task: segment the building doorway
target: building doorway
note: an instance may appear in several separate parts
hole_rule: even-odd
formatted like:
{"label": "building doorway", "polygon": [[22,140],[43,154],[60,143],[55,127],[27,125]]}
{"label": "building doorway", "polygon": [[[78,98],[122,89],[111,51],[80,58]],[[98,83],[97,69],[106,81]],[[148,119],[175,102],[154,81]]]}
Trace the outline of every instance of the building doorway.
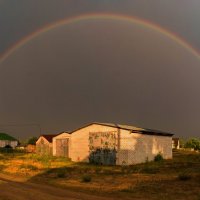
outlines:
{"label": "building doorway", "polygon": [[56,155],[58,156],[65,157],[69,158],[69,139],[67,138],[63,138],[65,139],[56,139]]}

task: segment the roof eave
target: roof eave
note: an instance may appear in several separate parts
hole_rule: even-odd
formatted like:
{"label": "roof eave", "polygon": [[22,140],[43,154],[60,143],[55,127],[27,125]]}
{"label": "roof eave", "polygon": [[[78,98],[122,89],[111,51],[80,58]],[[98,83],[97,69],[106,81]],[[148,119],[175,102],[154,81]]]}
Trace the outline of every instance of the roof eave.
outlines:
{"label": "roof eave", "polygon": [[149,135],[163,136],[166,136],[171,137],[175,134],[169,133],[161,133],[157,132],[143,131],[132,130],[132,133],[137,133]]}

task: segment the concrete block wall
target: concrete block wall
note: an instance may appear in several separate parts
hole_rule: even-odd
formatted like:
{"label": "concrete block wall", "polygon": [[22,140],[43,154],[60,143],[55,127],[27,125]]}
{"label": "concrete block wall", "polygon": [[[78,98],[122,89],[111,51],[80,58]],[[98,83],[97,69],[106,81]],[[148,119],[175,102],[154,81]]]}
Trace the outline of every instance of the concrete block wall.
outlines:
{"label": "concrete block wall", "polygon": [[171,145],[172,137],[166,136],[149,135],[137,133],[131,133],[128,131],[124,130],[120,130],[120,149],[118,152],[118,163],[116,163],[120,165],[125,164],[131,165],[132,164],[142,163],[148,160],[149,161],[154,160],[154,157],[159,153],[163,154],[164,159],[171,159],[172,157],[172,149]]}
{"label": "concrete block wall", "polygon": [[90,152],[89,147],[89,133],[92,132],[117,132],[117,129],[112,127],[105,126],[94,124],[93,124],[89,126],[78,130],[72,133],[71,138],[71,147],[70,156],[73,162],[74,161],[80,161],[89,162],[89,156]]}
{"label": "concrete block wall", "polygon": [[[161,136],[149,135],[137,133],[132,133],[128,130],[125,130],[112,127],[95,124],[89,126],[78,130],[72,133],[70,143],[70,158],[74,161],[78,161],[89,162],[89,152],[90,154],[89,145],[89,132],[116,132],[117,140],[119,141],[117,151],[117,157],[116,164],[121,165],[123,164],[128,165],[140,163],[144,162],[148,159],[149,161],[153,160],[155,156],[160,152],[166,160],[172,158],[172,137],[165,136]],[[118,135],[120,139],[118,140]]]}

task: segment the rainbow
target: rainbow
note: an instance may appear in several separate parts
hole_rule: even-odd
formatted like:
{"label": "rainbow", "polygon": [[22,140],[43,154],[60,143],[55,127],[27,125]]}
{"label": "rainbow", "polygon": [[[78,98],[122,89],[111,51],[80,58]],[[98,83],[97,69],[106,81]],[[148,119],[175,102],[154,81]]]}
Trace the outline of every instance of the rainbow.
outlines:
{"label": "rainbow", "polygon": [[117,14],[103,13],[97,14],[99,13],[93,13],[89,14],[86,14],[78,16],[72,17],[58,21],[54,23],[47,25],[40,29],[25,37],[16,43],[12,46],[0,56],[0,64],[4,61],[12,54],[21,47],[36,37],[46,32],[61,26],[67,25],[80,22],[87,20],[97,20],[101,19],[110,20],[115,20],[127,22],[135,24],[140,26],[157,32],[169,38],[184,48],[190,53],[200,60],[200,54],[192,45],[187,42],[182,38],[174,33],[171,32],[165,29],[158,25],[146,20],[131,16]]}

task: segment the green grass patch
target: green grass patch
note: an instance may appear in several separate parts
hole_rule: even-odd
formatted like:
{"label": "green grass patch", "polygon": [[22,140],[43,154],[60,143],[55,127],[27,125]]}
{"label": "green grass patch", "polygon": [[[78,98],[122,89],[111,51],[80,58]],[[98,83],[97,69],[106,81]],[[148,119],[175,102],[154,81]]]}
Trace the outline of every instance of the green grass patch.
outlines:
{"label": "green grass patch", "polygon": [[160,162],[164,160],[164,159],[161,153],[157,154],[154,158],[155,163],[156,162]]}

